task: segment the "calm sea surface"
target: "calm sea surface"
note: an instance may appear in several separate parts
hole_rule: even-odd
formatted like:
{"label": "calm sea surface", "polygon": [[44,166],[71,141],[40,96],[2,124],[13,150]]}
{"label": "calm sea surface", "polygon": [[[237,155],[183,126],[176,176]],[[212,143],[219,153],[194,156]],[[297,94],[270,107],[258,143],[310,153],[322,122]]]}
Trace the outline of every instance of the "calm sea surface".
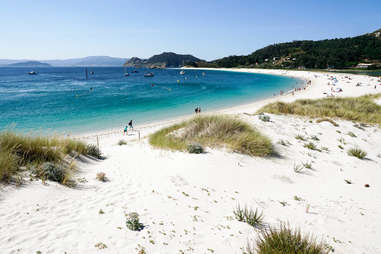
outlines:
{"label": "calm sea surface", "polygon": [[[173,69],[155,70],[137,69],[138,73],[131,73],[132,69],[127,69],[131,76],[125,77],[123,68],[115,67],[88,67],[88,79],[86,81],[85,68],[73,67],[65,68],[61,67],[53,68],[33,68],[39,75],[27,75],[31,68],[4,68],[0,69],[0,130],[9,129],[20,132],[39,132],[78,133],[96,131],[126,125],[130,119],[134,119],[135,124],[139,124],[176,117],[181,115],[193,113],[196,106],[201,106],[203,112],[246,103],[272,96],[282,90],[286,91],[301,85],[300,80],[280,76],[219,71],[185,70],[185,75],[180,75],[179,70]],[[142,75],[147,72],[154,72],[154,77],[149,78]]]}

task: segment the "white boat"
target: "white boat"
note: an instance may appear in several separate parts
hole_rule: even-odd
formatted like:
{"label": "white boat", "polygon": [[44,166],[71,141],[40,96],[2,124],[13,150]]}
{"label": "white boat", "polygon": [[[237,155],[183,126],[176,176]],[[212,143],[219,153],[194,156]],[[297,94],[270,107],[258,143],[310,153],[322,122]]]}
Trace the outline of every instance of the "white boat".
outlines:
{"label": "white boat", "polygon": [[130,75],[127,71],[126,73],[125,71],[124,76],[129,76]]}
{"label": "white boat", "polygon": [[145,73],[144,76],[145,77],[152,77],[155,75],[151,72],[147,72],[149,73]]}
{"label": "white boat", "polygon": [[179,74],[181,75],[184,75],[185,73],[185,71],[183,70],[182,71],[181,70]]}
{"label": "white boat", "polygon": [[37,72],[33,71],[28,72],[29,75],[37,75]]}

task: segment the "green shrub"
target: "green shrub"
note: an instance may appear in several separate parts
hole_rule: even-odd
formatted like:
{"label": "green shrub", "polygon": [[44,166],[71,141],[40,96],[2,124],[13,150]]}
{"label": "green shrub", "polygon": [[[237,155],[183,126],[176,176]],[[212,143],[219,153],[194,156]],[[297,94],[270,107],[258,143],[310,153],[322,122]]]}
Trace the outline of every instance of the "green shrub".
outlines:
{"label": "green shrub", "polygon": [[98,159],[103,159],[103,157],[99,149],[96,145],[92,144],[88,144],[86,148],[86,155],[88,155]]}
{"label": "green shrub", "polygon": [[35,170],[35,173],[41,178],[45,180],[49,180],[54,181],[59,183],[63,183],[66,174],[65,169],[62,165],[57,164],[49,162],[44,162],[39,168]]}
{"label": "green shrub", "polygon": [[120,145],[125,145],[128,143],[124,140],[120,140],[118,141],[118,145],[122,146]]}
{"label": "green shrub", "polygon": [[352,132],[350,131],[346,134],[349,135],[351,137],[356,138],[357,136]]}
{"label": "green shrub", "polygon": [[204,152],[204,148],[198,143],[190,143],[192,144],[188,144],[187,149],[188,152],[191,153],[200,154]]}
{"label": "green shrub", "polygon": [[133,212],[126,215],[126,224],[127,228],[133,231],[141,231],[144,227],[144,225],[143,224],[139,222],[139,215],[137,213]]}
{"label": "green shrub", "polygon": [[263,121],[266,122],[270,122],[270,116],[266,115],[262,113],[258,115],[258,118]]}
{"label": "green shrub", "polygon": [[293,230],[288,226],[281,224],[279,229],[271,228],[273,227],[263,229],[260,234],[256,242],[256,250],[253,246],[248,245],[247,253],[268,254],[328,254],[329,250],[326,244],[322,243],[323,242],[318,243],[315,239],[308,235],[304,235],[298,230]]}
{"label": "green shrub", "polygon": [[367,153],[359,148],[352,148],[348,150],[348,155],[356,157],[360,159],[364,159],[366,157]]}
{"label": "green shrub", "polygon": [[246,206],[243,209],[238,205],[236,209],[233,212],[235,216],[238,221],[245,222],[250,225],[256,228],[262,228],[264,225],[263,218],[263,212],[259,213],[257,209],[254,212],[252,209],[248,209]]}
{"label": "green shrub", "polygon": [[155,147],[167,149],[185,151],[187,148],[187,144],[195,142],[203,146],[217,147],[226,146],[235,152],[246,154],[253,156],[267,156],[273,154],[273,147],[270,140],[245,122],[231,117],[218,115],[220,116],[198,116],[188,121],[165,128],[158,131],[151,135],[149,139],[150,144]]}

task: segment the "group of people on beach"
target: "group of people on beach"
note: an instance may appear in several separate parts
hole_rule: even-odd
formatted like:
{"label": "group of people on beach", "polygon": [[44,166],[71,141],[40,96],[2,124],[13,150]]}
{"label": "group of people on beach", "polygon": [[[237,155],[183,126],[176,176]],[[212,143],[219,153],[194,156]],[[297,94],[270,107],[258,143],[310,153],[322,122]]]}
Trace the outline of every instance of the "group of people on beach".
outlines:
{"label": "group of people on beach", "polygon": [[195,109],[195,113],[197,114],[201,113],[201,107],[199,106],[198,105]]}
{"label": "group of people on beach", "polygon": [[122,134],[127,135],[128,135],[128,129],[133,130],[133,120],[130,120],[128,124],[129,125],[126,125],[124,129],[124,133]]}

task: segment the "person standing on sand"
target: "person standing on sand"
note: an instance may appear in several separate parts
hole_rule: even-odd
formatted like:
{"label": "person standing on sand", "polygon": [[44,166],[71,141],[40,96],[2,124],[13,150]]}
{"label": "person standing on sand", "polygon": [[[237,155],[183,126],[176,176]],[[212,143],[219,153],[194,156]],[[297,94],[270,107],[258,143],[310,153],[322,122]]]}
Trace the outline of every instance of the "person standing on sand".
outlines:
{"label": "person standing on sand", "polygon": [[132,129],[133,131],[133,120],[130,120],[130,122],[128,124],[131,130]]}
{"label": "person standing on sand", "polygon": [[128,133],[128,126],[125,126],[123,135],[127,135]]}

